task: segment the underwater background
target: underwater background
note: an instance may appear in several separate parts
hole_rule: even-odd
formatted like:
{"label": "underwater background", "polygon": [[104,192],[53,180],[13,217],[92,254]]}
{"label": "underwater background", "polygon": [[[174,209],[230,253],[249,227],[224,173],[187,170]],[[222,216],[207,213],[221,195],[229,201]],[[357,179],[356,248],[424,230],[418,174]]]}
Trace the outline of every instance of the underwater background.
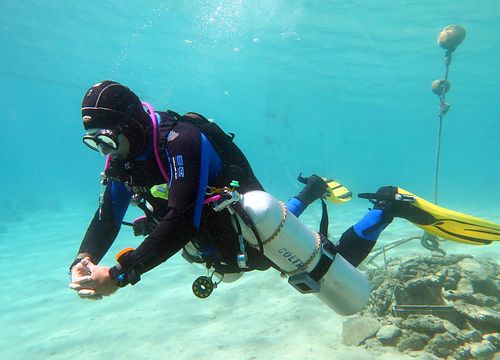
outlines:
{"label": "underwater background", "polygon": [[[83,145],[80,106],[85,90],[106,78],[124,83],[157,110],[195,111],[215,120],[225,131],[236,133],[235,142],[242,148],[267,191],[285,201],[299,189],[296,175],[314,173],[340,181],[354,192],[373,192],[383,185],[398,185],[428,200],[433,201],[438,127],[439,98],[431,91],[432,80],[444,78],[444,51],[435,43],[438,32],[448,24],[463,24],[468,34],[453,56],[449,76],[452,87],[446,98],[452,107],[444,119],[441,146],[438,203],[445,207],[500,222],[500,70],[500,2],[495,0],[307,1],[288,0],[222,1],[197,0],[189,1],[49,1],[3,1],[0,22],[1,135],[0,150],[2,189],[0,196],[0,310],[4,319],[0,339],[0,359],[87,357],[89,350],[99,359],[121,356],[134,359],[221,357],[242,359],[297,358],[323,358],[339,339],[325,339],[324,353],[307,348],[284,353],[262,338],[216,341],[191,332],[202,322],[216,323],[217,339],[228,333],[227,321],[214,309],[241,309],[241,332],[250,327],[256,332],[273,313],[254,314],[255,301],[244,310],[253,285],[237,284],[220,289],[220,295],[202,304],[190,294],[190,282],[204,271],[191,268],[177,257],[152,272],[147,284],[128,289],[96,304],[80,300],[67,287],[67,271],[97,205],[100,173],[105,161]],[[336,236],[357,220],[370,204],[357,198],[347,204],[331,209]],[[319,329],[310,312],[302,317],[309,325],[296,330],[290,345],[317,334]],[[111,266],[114,250],[140,242],[125,230],[103,263]],[[388,232],[387,241],[418,233],[418,229],[406,222],[396,223],[397,233]],[[290,296],[298,307],[313,301],[282,287],[276,292]],[[318,322],[327,315],[340,324],[342,318],[318,302]],[[495,244],[481,248],[481,254],[498,260],[500,248]],[[448,252],[473,253],[471,245],[446,244]],[[320,209],[313,206],[305,220],[316,229]],[[182,352],[203,345],[209,353]],[[257,294],[267,299],[273,286]],[[146,312],[151,318],[133,315],[133,310]],[[168,336],[161,326],[173,326]],[[258,285],[258,274],[248,279]],[[223,300],[225,290],[234,295]],[[427,251],[415,245],[416,252]]]}

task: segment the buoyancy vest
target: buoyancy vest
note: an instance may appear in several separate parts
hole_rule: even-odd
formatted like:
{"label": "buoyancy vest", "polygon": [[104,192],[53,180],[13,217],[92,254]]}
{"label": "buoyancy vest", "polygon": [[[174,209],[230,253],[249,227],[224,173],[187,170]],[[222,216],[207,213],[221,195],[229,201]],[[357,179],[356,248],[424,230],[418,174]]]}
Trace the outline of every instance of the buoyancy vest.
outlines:
{"label": "buoyancy vest", "polygon": [[[168,135],[180,122],[187,123],[198,128],[205,136],[214,148],[216,152],[220,157],[223,165],[221,172],[216,178],[209,181],[209,186],[218,188],[228,186],[232,180],[237,180],[239,183],[238,191],[242,193],[253,190],[264,190],[262,186],[255,176],[248,161],[242,152],[233,141],[234,137],[232,133],[227,134],[214,122],[207,119],[202,115],[192,112],[187,113],[182,116],[170,110],[165,112],[159,112],[161,120],[158,128],[159,132],[158,150],[165,168],[168,169],[168,159],[166,159],[166,150]],[[259,250],[252,248],[247,249],[249,260],[248,264],[249,268],[245,270],[240,269],[235,262],[232,266],[225,261],[221,262],[219,257],[223,251],[230,257],[235,258],[238,247],[233,245],[237,245],[237,237],[235,237],[235,244],[225,244],[229,248],[221,249],[216,249],[215,257],[202,251],[207,267],[213,266],[218,273],[227,273],[254,270],[265,270],[273,265]],[[214,214],[208,216],[208,222],[215,216],[217,218],[218,214]],[[234,254],[227,254],[229,253],[234,246]],[[221,234],[226,231],[220,228]],[[236,235],[236,231],[231,229],[232,232]]]}
{"label": "buoyancy vest", "polygon": [[232,180],[238,180],[240,184],[239,191],[243,193],[252,190],[264,190],[262,186],[255,176],[248,161],[242,152],[233,141],[234,137],[233,133],[226,134],[216,123],[207,119],[203,116],[193,112],[189,112],[182,116],[170,110],[160,113],[161,119],[159,126],[159,137],[158,146],[160,154],[164,155],[169,132],[180,122],[188,123],[198,128],[206,137],[212,145],[217,153],[221,158],[223,165],[222,171],[217,178],[211,181],[209,185],[216,187],[228,186]]}

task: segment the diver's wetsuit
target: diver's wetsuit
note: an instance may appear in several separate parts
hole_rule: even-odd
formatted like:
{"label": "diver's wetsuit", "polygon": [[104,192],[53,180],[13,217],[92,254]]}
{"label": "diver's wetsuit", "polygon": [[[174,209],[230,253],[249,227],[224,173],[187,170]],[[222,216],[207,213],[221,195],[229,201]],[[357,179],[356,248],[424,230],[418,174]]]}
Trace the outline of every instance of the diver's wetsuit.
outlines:
{"label": "diver's wetsuit", "polygon": [[[173,255],[181,249],[190,241],[198,242],[206,255],[214,260],[227,264],[227,268],[220,271],[240,271],[236,263],[236,254],[239,248],[238,237],[232,227],[229,211],[216,212],[209,206],[203,206],[206,185],[219,187],[226,186],[236,175],[240,185],[238,191],[263,190],[244,157],[236,164],[224,163],[207,138],[197,127],[187,122],[178,122],[163,139],[166,169],[170,176],[168,205],[166,200],[156,199],[149,194],[149,187],[165,182],[157,163],[151,146],[137,159],[128,163],[112,162],[107,174],[114,178],[106,187],[100,221],[98,210],[90,224],[78,253],[91,253],[93,262],[99,262],[112,244],[118,233],[124,216],[133,194],[139,192],[154,208],[155,216],[160,217],[161,221],[139,247],[128,256],[127,261],[138,273],[143,273],[153,268]],[[268,269],[271,262],[249,247],[250,267],[261,269]],[[169,114],[157,112],[162,121],[168,121]]]}
{"label": "diver's wetsuit", "polygon": [[[154,208],[154,214],[162,220],[147,238],[132,252],[128,255],[126,267],[132,268],[140,274],[143,274],[166,260],[183,248],[190,241],[196,244],[209,262],[221,273],[242,271],[236,263],[236,255],[239,250],[239,243],[231,222],[231,217],[228,211],[216,212],[209,206],[203,206],[206,185],[218,187],[227,186],[231,180],[238,180],[240,185],[238,190],[242,193],[252,190],[264,190],[254,175],[250,166],[242,154],[239,163],[229,163],[220,157],[210,142],[199,128],[187,122],[177,122],[163,140],[165,157],[163,162],[168,173],[170,174],[169,195],[168,201],[157,199],[149,195],[149,187],[165,182],[157,163],[151,146],[135,160],[126,163],[113,160],[106,173],[112,180],[108,182],[101,211],[97,211],[87,231],[78,252],[90,254],[93,262],[98,263],[109,249],[118,234],[124,215],[134,193],[140,193]],[[375,242],[362,239],[351,227],[342,237],[338,245],[339,252],[354,265],[358,265],[366,256]],[[273,264],[257,250],[247,245],[248,263],[250,269],[266,270]],[[298,216],[306,207],[293,197],[287,204],[290,211]],[[168,120],[169,113],[157,112],[162,121]]]}

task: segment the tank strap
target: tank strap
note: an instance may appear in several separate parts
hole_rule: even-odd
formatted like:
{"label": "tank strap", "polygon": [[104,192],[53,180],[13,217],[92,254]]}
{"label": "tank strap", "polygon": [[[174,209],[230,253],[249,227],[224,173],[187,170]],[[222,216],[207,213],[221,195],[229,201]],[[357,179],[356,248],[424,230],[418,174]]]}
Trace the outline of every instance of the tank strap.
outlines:
{"label": "tank strap", "polygon": [[259,245],[259,250],[264,256],[264,251],[262,238],[261,238],[259,233],[252,220],[245,211],[242,206],[239,202],[237,202],[232,205],[232,207],[235,211],[249,228],[251,229],[255,236]]}
{"label": "tank strap", "polygon": [[326,239],[328,238],[328,229],[329,219],[328,215],[327,206],[324,200],[322,199],[321,198],[322,210],[322,215],[320,223],[319,233]]}
{"label": "tank strap", "polygon": [[333,244],[321,234],[320,234],[322,245],[323,250],[320,259],[318,263],[315,267],[309,274],[312,279],[319,281],[328,271],[335,258],[336,253],[337,255],[337,250]]}
{"label": "tank strap", "polygon": [[335,257],[338,252],[334,244],[328,240],[328,228],[329,220],[327,206],[325,201],[321,198],[322,210],[322,214],[321,218],[319,231],[318,235],[320,239],[323,250],[318,263],[315,267],[309,274],[311,278],[318,282],[328,271]]}
{"label": "tank strap", "polygon": [[324,253],[321,256],[319,261],[315,268],[309,273],[309,276],[316,281],[318,281],[326,274],[334,260]]}

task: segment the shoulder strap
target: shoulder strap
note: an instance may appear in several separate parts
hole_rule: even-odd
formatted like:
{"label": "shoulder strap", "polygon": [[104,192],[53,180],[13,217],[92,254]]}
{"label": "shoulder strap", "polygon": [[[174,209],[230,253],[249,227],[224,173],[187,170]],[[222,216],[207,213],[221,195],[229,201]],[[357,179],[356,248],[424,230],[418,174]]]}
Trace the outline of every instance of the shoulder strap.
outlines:
{"label": "shoulder strap", "polygon": [[[227,175],[230,180],[241,178],[248,179],[247,183],[252,187],[248,189],[242,188],[240,190],[245,191],[257,189],[264,190],[256,178],[245,156],[233,141],[235,135],[232,133],[226,133],[214,122],[209,120],[202,115],[194,112],[189,112],[181,116],[175,112],[169,110],[161,113],[162,119],[159,127],[160,135],[159,148],[162,153],[166,145],[168,134],[179,122],[185,122],[191,124],[199,129],[208,139],[221,158]],[[224,182],[229,180],[225,178]]]}
{"label": "shoulder strap", "polygon": [[166,145],[168,133],[174,128],[181,119],[181,116],[175,112],[170,110],[165,111],[167,112],[157,112],[160,116],[160,120],[158,128],[159,135],[158,146],[160,152],[163,153]]}
{"label": "shoulder strap", "polygon": [[225,156],[228,151],[225,147],[225,145],[232,142],[235,135],[232,133],[227,134],[214,122],[207,119],[202,115],[194,112],[189,112],[181,117],[182,121],[188,122],[198,127],[202,132],[209,140],[215,148],[215,149],[220,155]]}

